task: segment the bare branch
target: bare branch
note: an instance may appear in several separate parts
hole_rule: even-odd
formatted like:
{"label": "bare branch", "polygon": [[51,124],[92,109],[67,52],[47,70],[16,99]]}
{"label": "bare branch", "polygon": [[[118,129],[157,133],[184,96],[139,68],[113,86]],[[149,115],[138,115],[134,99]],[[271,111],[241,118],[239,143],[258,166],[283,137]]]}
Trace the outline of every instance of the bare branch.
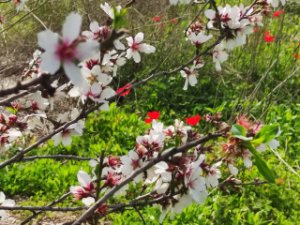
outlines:
{"label": "bare branch", "polygon": [[[55,200],[46,206],[47,207],[52,207],[52,206],[61,202],[65,200],[71,193],[69,192],[63,195],[59,198]],[[24,225],[28,223],[37,216],[42,213],[46,211],[35,211],[34,210],[33,215],[30,216],[23,221],[22,221],[20,225]]]}

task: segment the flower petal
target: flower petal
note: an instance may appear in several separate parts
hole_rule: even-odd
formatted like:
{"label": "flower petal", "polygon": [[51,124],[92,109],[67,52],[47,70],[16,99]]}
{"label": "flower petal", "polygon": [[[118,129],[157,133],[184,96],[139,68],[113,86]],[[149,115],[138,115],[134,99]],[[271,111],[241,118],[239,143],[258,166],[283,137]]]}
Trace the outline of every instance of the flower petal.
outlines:
{"label": "flower petal", "polygon": [[143,41],[144,37],[144,33],[140,32],[135,36],[134,41],[137,43],[141,43]]}
{"label": "flower petal", "polygon": [[73,84],[78,87],[82,87],[85,82],[85,80],[84,80],[80,70],[76,65],[70,62],[67,62],[63,64],[63,67],[67,76],[72,83]]}
{"label": "flower petal", "polygon": [[49,30],[44,30],[46,31],[39,32],[37,36],[38,36],[38,45],[42,48],[48,52],[55,52],[56,46],[57,45],[59,40],[59,36],[55,33]]}
{"label": "flower petal", "polygon": [[59,70],[61,63],[59,59],[58,59],[54,53],[46,51],[41,56],[41,61],[40,68],[42,72],[51,73],[49,74],[54,74]]}
{"label": "flower petal", "polygon": [[90,176],[84,171],[80,170],[77,175],[77,176],[78,181],[82,187],[86,187],[87,185],[91,183],[92,180]]}
{"label": "flower petal", "polygon": [[79,14],[75,13],[72,13],[68,15],[63,26],[62,35],[63,33],[63,39],[68,42],[71,43],[79,36],[81,27],[82,19],[82,18]]}
{"label": "flower petal", "polygon": [[99,44],[98,42],[93,40],[90,40],[79,44],[76,48],[77,52],[77,58],[81,60],[82,61],[95,55],[99,50],[100,45]]}

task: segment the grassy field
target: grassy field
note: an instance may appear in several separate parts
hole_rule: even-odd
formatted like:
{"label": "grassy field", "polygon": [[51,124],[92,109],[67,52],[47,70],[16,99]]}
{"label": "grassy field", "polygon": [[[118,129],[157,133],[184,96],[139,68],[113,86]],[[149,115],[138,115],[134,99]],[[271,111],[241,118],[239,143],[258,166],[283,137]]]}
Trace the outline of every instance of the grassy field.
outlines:
{"label": "grassy field", "polygon": [[[168,123],[177,118],[184,118],[191,115],[221,112],[225,120],[232,121],[241,113],[268,123],[279,123],[282,131],[280,138],[280,147],[276,152],[268,151],[262,155],[283,180],[282,185],[242,186],[236,189],[228,188],[214,190],[202,206],[192,205],[174,219],[167,219],[163,224],[214,225],[298,225],[300,220],[299,204],[300,200],[300,81],[300,5],[290,2],[284,9],[285,13],[278,18],[270,17],[264,22],[264,26],[249,38],[247,45],[234,51],[219,74],[214,71],[212,63],[208,62],[199,75],[199,83],[193,88],[189,88],[187,92],[182,91],[184,81],[179,73],[155,79],[144,86],[133,90],[131,94],[117,104],[112,104],[110,111],[92,114],[88,119],[83,137],[75,137],[70,147],[54,146],[52,141],[30,153],[34,155],[69,154],[92,157],[98,156],[103,149],[111,154],[123,154],[129,151],[135,143],[136,136],[141,135],[149,126],[143,122],[149,110],[161,110],[161,121]],[[133,79],[144,78],[154,67],[158,70],[168,70],[188,60],[194,53],[185,40],[183,31],[197,10],[197,6],[192,11],[187,7],[170,7],[163,1],[156,0],[147,2],[138,1],[129,9],[127,26],[133,34],[141,30],[145,32],[147,41],[157,47],[157,52],[144,60],[142,64],[128,64],[120,70],[120,87]],[[70,186],[77,183],[76,173],[80,169],[90,170],[88,162],[48,160],[44,159],[14,165],[0,170],[0,188],[9,196],[18,196],[20,205],[45,205],[69,190]],[[5,6],[2,10],[8,13],[8,23],[3,26],[4,31],[0,33],[1,56],[8,65],[16,59],[21,60],[14,74],[18,74],[36,46],[36,37],[32,35],[43,28],[31,13],[22,20],[23,14],[15,16],[10,7]],[[37,8],[33,13],[54,30],[59,30],[65,15],[71,11],[77,11],[85,17],[84,27],[88,27],[88,20],[101,20],[103,14],[98,6],[99,0],[85,1],[53,0],[42,4],[33,2],[28,6],[32,9]],[[111,215],[104,219],[112,224],[143,224],[135,210]],[[140,210],[148,224],[158,225],[159,209],[154,206]],[[254,166],[250,171],[241,171],[239,176],[242,180],[251,181],[261,176]],[[60,222],[61,214],[48,213],[38,217],[39,221],[51,220]],[[274,43],[266,43],[262,37],[268,29],[276,38]],[[2,157],[0,161],[13,155],[17,150],[13,149]],[[71,197],[61,205],[77,204]],[[18,219],[24,218],[27,214],[18,212],[14,216]],[[161,22],[153,22],[153,16],[162,16]],[[233,4],[239,1],[231,0],[222,2]],[[73,218],[75,214],[70,214],[66,218]],[[125,1],[108,1],[113,3]]]}

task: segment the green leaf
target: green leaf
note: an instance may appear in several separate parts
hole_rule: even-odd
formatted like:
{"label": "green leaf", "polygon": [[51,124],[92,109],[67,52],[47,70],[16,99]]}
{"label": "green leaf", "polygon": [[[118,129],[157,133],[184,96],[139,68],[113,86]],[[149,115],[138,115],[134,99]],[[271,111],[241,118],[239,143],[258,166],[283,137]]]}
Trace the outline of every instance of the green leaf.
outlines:
{"label": "green leaf", "polygon": [[243,126],[236,124],[234,124],[231,129],[232,134],[235,135],[246,136],[246,132],[247,133],[245,128]]}
{"label": "green leaf", "polygon": [[275,124],[271,125],[267,125],[263,126],[260,131],[259,131],[251,142],[252,144],[257,145],[261,144],[262,143],[267,143],[276,137],[280,131],[279,125]]}
{"label": "green leaf", "polygon": [[243,143],[246,148],[251,152],[253,156],[255,161],[255,165],[256,165],[259,171],[264,177],[266,180],[272,183],[275,183],[276,177],[276,176],[275,172],[270,169],[267,164],[260,156],[257,151],[250,142],[247,143],[246,141],[245,143]]}
{"label": "green leaf", "polygon": [[6,110],[11,113],[14,114],[18,113],[17,112],[17,110],[15,108],[11,107],[6,107]]}
{"label": "green leaf", "polygon": [[120,13],[115,7],[114,9],[114,15],[115,15],[113,23],[113,28],[116,29],[124,27],[126,25],[126,21],[125,18],[124,18],[127,12],[127,11],[126,7],[125,9],[121,9]]}
{"label": "green leaf", "polygon": [[243,126],[236,124],[234,124],[231,129],[232,136],[239,139],[246,141],[248,141],[252,140],[252,137],[246,137],[247,132],[245,128]]}

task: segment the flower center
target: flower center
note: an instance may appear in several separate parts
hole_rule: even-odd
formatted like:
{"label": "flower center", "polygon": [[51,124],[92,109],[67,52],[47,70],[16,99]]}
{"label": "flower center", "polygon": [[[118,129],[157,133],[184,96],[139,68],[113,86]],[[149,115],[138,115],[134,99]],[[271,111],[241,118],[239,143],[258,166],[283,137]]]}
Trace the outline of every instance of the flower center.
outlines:
{"label": "flower center", "polygon": [[138,51],[139,47],[139,43],[133,42],[132,46],[131,47],[133,51]]}
{"label": "flower center", "polygon": [[68,41],[62,41],[61,44],[60,42],[56,48],[56,52],[55,52],[58,58],[62,61],[71,61],[75,59],[76,57],[76,46],[67,42]]}

